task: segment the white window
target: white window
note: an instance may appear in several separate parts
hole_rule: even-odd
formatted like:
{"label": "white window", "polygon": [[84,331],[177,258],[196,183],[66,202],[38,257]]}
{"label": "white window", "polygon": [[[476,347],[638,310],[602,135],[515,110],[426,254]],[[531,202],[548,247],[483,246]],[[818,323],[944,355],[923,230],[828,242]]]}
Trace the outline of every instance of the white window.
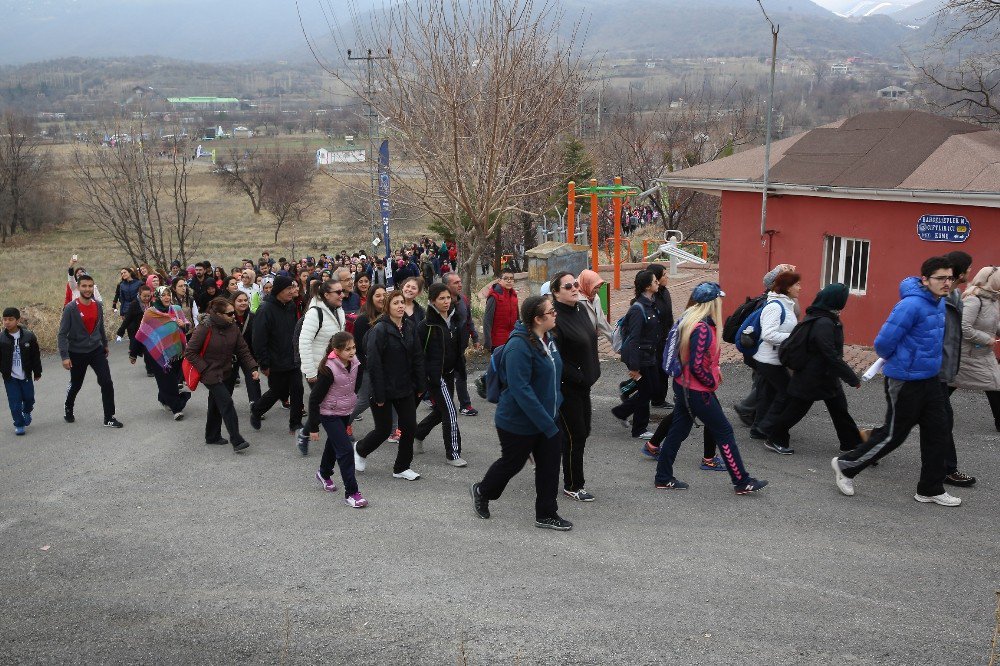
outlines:
{"label": "white window", "polygon": [[839,282],[847,285],[851,294],[866,295],[870,249],[870,241],[861,239],[847,238],[827,235],[824,239],[824,254],[822,287]]}

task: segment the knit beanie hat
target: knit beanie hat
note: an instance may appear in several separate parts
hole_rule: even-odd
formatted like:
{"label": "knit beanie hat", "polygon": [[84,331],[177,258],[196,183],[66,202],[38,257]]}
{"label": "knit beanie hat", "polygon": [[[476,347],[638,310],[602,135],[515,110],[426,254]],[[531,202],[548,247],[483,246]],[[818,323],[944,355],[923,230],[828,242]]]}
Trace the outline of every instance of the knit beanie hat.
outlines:
{"label": "knit beanie hat", "polygon": [[278,275],[274,280],[272,291],[272,294],[276,296],[281,292],[294,284],[293,280],[289,277],[284,275]]}
{"label": "knit beanie hat", "polygon": [[811,307],[818,307],[826,310],[837,311],[843,310],[846,305],[848,299],[849,293],[848,287],[844,284],[840,283],[832,283],[819,291],[816,296]]}

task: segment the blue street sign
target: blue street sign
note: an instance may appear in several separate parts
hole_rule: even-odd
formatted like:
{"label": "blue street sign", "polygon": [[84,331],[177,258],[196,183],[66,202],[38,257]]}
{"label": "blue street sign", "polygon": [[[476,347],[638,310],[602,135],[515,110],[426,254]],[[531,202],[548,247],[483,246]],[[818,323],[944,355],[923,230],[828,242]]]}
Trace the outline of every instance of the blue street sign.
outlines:
{"label": "blue street sign", "polygon": [[968,220],[964,216],[942,215],[924,215],[918,220],[917,229],[918,236],[921,240],[926,241],[961,243],[967,240],[971,232],[971,226]]}

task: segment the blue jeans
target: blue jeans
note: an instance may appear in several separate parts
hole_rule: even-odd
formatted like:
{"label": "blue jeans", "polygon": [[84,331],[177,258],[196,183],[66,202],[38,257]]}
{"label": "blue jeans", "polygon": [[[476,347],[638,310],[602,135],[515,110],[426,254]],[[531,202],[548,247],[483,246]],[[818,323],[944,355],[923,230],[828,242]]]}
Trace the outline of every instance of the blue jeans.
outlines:
{"label": "blue jeans", "polygon": [[20,379],[3,379],[13,420],[13,425],[17,428],[25,427],[24,414],[32,412],[35,401],[33,381],[29,378],[21,380]]}
{"label": "blue jeans", "polygon": [[666,483],[673,479],[673,464],[680,446],[690,433],[695,418],[699,418],[715,440],[721,457],[726,467],[734,486],[745,483],[749,477],[744,467],[731,425],[726,417],[715,393],[686,389],[674,380],[675,407],[673,411],[673,422],[667,435],[660,447],[655,478],[655,483]]}

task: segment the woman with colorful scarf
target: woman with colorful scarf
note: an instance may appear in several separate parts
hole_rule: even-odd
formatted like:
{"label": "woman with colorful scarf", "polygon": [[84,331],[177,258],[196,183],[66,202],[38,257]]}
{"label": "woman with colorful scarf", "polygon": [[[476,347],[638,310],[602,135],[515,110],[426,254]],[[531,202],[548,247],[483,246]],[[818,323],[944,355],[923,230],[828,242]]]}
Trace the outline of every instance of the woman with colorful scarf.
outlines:
{"label": "woman with colorful scarf", "polygon": [[130,345],[130,362],[134,365],[139,354],[146,354],[153,360],[151,366],[158,388],[158,401],[173,414],[174,420],[182,420],[183,410],[191,394],[178,391],[181,380],[181,359],[186,343],[184,330],[188,323],[180,307],[172,304],[172,292],[169,286],[161,286],[156,289],[150,306],[145,310],[141,324]]}

